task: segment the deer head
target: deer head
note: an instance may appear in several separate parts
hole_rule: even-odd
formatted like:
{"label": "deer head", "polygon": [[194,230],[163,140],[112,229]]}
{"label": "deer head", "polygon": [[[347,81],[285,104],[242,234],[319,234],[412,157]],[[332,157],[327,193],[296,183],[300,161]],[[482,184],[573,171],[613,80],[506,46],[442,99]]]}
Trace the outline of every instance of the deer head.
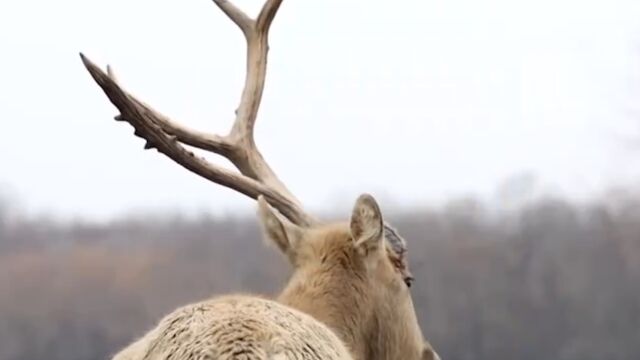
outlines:
{"label": "deer head", "polygon": [[333,329],[348,346],[356,359],[405,359],[438,358],[429,343],[424,341],[415,314],[408,286],[391,260],[393,256],[385,236],[385,227],[381,210],[373,197],[364,193],[356,201],[349,221],[321,224],[310,227],[300,227],[279,214],[266,203],[262,197],[258,198],[261,222],[266,236],[288,259],[294,270],[288,282],[278,298],[281,303],[310,314]]}
{"label": "deer head", "polygon": [[[384,220],[377,202],[369,194],[358,197],[349,222],[327,224],[306,213],[298,199],[290,192],[268,164],[256,146],[253,131],[261,101],[266,77],[269,28],[283,0],[267,0],[256,19],[252,19],[228,0],[212,0],[240,28],[247,42],[246,76],[240,102],[235,112],[235,120],[227,135],[208,134],[187,128],[163,115],[125,90],[119,83],[110,67],[104,72],[81,53],[81,58],[87,70],[119,112],[115,119],[132,125],[135,135],[145,140],[145,149],[155,149],[186,169],[212,182],[232,189],[258,201],[261,222],[266,235],[288,258],[294,269],[293,275],[279,298],[280,302],[304,312],[326,324],[346,343],[358,359],[419,359],[434,353],[420,331],[409,291],[412,278],[407,266],[405,242]],[[187,149],[184,144],[226,157],[237,168],[237,172],[216,166]]]}

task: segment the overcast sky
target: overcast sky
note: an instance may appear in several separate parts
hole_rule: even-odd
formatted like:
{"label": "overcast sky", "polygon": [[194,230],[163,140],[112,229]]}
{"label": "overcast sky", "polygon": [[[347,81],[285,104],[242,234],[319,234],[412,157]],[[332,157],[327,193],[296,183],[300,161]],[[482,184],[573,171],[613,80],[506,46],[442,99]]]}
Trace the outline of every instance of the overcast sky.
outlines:
{"label": "overcast sky", "polygon": [[[428,0],[400,1],[356,0],[284,1],[272,28],[267,85],[256,130],[257,143],[274,168],[305,204],[313,208],[350,205],[360,192],[371,192],[390,204],[433,204],[463,193],[489,197],[506,178],[525,172],[534,173],[547,187],[581,198],[616,184],[630,184],[640,179],[640,149],[632,144],[640,133],[640,0],[540,0],[530,1]],[[81,51],[103,67],[111,63],[124,87],[163,113],[188,126],[207,131],[227,132],[243,83],[245,47],[239,30],[209,0],[114,0],[108,1],[70,0],[3,1],[0,5],[0,136],[0,186],[31,213],[53,212],[61,216],[105,217],[139,209],[225,212],[231,210],[253,211],[253,203],[241,195],[201,179],[154,151],[142,151],[143,141],[133,135],[131,126],[111,120],[117,112],[83,67],[77,53]],[[261,5],[261,0],[236,0],[236,4],[254,16]]]}

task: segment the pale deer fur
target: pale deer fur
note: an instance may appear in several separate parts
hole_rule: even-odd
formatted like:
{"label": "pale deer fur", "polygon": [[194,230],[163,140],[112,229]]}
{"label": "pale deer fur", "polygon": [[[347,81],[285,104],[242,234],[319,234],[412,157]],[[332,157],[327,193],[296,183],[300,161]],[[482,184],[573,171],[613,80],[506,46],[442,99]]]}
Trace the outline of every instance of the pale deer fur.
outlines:
{"label": "pale deer fur", "polygon": [[275,359],[336,359],[347,360],[352,358],[344,344],[340,340],[328,327],[304,313],[283,305],[275,301],[255,296],[239,295],[225,295],[220,297],[181,307],[163,318],[155,328],[114,356],[112,360],[131,360],[174,359],[178,360]]}
{"label": "pale deer fur", "polygon": [[271,209],[261,197],[259,201],[260,218],[265,234],[289,260],[294,270],[287,284],[275,301],[252,295],[225,295],[182,307],[163,318],[157,327],[116,355],[112,360],[207,359],[213,360],[242,359],[353,359],[357,360],[374,359],[438,359],[437,355],[423,338],[414,311],[408,287],[388,257],[381,211],[372,196],[362,195],[356,203],[349,222],[320,225],[310,228],[299,227]]}
{"label": "pale deer fur", "polygon": [[[145,149],[155,149],[190,171],[213,182],[235,190],[259,201],[260,217],[266,237],[286,255],[293,267],[293,274],[277,299],[271,300],[251,295],[225,295],[183,307],[164,317],[156,327],[116,355],[115,360],[208,359],[311,359],[406,360],[438,358],[420,330],[408,287],[412,278],[408,268],[405,243],[384,222],[379,208],[372,196],[364,195],[356,201],[350,220],[343,223],[324,224],[305,212],[301,204],[278,177],[258,150],[254,137],[254,129],[265,83],[269,29],[283,0],[267,0],[256,18],[252,19],[228,0],[212,0],[239,27],[247,43],[247,75],[233,125],[227,135],[208,134],[189,129],[161,114],[123,89],[108,66],[106,73],[81,53],[82,61],[89,73],[120,112],[115,119],[132,125],[135,135],[145,139]],[[184,144],[226,157],[236,167],[238,173],[215,165],[187,149]]]}

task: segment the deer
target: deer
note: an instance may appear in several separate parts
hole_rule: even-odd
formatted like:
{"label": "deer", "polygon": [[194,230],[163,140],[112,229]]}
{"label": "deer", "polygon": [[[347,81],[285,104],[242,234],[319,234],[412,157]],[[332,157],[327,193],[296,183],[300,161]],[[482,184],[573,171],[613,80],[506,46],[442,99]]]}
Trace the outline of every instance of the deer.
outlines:
{"label": "deer", "polygon": [[[356,199],[348,219],[341,221],[323,221],[305,211],[301,203],[277,176],[260,152],[254,138],[254,129],[265,83],[269,46],[268,33],[283,0],[267,0],[253,19],[229,0],[213,0],[214,4],[242,31],[247,45],[245,82],[232,126],[227,135],[210,134],[188,128],[160,113],[122,88],[110,65],[103,70],[80,51],[80,57],[85,68],[119,112],[113,119],[133,126],[135,135],[145,141],[144,149],[155,149],[182,167],[205,179],[249,197],[257,202],[257,212],[264,240],[283,254],[293,269],[288,280],[276,297],[247,293],[222,294],[179,307],[160,319],[154,327],[114,354],[112,360],[190,359],[256,359],[439,360],[439,356],[422,333],[413,303],[410,288],[414,279],[409,269],[406,241],[386,220],[376,199],[370,193],[363,193]],[[217,166],[189,150],[186,145],[227,158],[237,171]]]}

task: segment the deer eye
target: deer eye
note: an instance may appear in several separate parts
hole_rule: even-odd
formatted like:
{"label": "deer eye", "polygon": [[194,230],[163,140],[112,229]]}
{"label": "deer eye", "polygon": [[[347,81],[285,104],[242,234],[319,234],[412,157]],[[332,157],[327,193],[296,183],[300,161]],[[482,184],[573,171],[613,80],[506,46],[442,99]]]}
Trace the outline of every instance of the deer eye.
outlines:
{"label": "deer eye", "polygon": [[411,287],[414,280],[414,277],[412,276],[407,276],[403,279],[405,283],[409,288]]}

